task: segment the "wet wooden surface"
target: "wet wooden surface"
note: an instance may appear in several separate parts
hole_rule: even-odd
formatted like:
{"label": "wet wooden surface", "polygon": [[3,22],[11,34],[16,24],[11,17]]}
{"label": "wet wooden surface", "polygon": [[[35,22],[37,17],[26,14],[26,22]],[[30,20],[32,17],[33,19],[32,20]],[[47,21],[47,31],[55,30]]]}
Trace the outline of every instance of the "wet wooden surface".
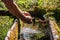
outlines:
{"label": "wet wooden surface", "polygon": [[60,30],[55,20],[52,20],[51,17],[49,21],[51,29],[53,34],[54,40],[60,40],[59,34],[58,30]]}
{"label": "wet wooden surface", "polygon": [[15,22],[14,23],[11,28],[10,30],[9,28],[9,30],[6,37],[5,36],[5,40],[18,40],[18,24],[19,23]]}

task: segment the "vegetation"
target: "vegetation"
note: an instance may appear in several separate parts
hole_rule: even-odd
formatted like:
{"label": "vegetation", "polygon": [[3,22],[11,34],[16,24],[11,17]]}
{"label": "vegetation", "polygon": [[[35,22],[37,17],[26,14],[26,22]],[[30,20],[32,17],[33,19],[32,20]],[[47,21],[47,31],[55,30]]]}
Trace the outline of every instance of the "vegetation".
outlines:
{"label": "vegetation", "polygon": [[7,32],[11,26],[13,22],[13,18],[11,18],[7,16],[0,16],[0,40],[4,40],[5,37]]}

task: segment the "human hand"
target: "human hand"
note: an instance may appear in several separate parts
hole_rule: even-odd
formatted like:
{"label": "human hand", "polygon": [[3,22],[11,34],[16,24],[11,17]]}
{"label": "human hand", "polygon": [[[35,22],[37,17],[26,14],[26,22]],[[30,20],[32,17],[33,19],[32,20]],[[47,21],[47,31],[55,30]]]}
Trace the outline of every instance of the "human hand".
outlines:
{"label": "human hand", "polygon": [[25,23],[29,23],[28,24],[32,23],[33,16],[32,18],[30,14],[31,13],[25,12],[24,13],[24,18],[21,20]]}

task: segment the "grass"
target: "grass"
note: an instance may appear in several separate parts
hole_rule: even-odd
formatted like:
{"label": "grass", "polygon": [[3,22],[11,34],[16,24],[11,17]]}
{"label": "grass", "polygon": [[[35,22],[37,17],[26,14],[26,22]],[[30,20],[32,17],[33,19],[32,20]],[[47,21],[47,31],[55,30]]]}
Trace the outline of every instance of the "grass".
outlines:
{"label": "grass", "polygon": [[0,16],[0,40],[4,40],[5,36],[6,36],[7,32],[11,26],[13,22],[13,19],[7,16]]}

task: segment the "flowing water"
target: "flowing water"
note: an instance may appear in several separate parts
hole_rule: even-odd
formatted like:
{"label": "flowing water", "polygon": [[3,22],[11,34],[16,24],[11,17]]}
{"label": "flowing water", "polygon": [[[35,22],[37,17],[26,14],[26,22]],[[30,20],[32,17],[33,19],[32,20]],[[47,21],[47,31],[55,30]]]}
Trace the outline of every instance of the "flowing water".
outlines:
{"label": "flowing water", "polygon": [[23,38],[26,40],[32,40],[30,39],[34,40],[32,39],[34,36],[34,34],[37,34],[42,32],[40,31],[29,28],[23,28],[20,33],[23,34]]}
{"label": "flowing water", "polygon": [[[33,39],[31,39],[31,37],[34,37],[34,34],[39,34],[43,33],[39,30],[37,30],[33,28],[27,27],[23,27],[21,30],[21,34],[23,34],[23,37],[25,40],[33,40]],[[57,30],[59,29],[57,24],[55,20],[50,18],[49,23],[51,28],[51,32],[52,30],[54,40],[58,40],[60,38],[58,34],[58,31]],[[39,29],[38,28],[37,25],[35,28]],[[39,36],[41,36],[40,34]],[[28,24],[28,26],[29,26],[29,25]],[[37,39],[34,39],[35,40]]]}
{"label": "flowing water", "polygon": [[[39,24],[38,23],[33,26],[33,24],[28,24],[24,23],[26,24],[22,23],[21,22],[22,25],[21,26],[20,37],[22,37],[26,40],[36,40],[42,37],[43,35],[44,37],[44,33],[40,30],[39,29]],[[23,25],[24,25],[24,26],[23,27]]]}

